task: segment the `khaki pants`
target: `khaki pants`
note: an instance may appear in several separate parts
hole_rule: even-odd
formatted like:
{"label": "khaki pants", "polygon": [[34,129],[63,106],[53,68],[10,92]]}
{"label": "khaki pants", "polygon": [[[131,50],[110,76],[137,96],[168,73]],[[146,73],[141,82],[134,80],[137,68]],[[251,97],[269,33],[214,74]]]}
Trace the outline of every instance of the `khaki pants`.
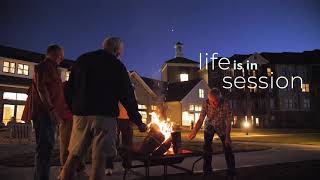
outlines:
{"label": "khaki pants", "polygon": [[59,124],[59,130],[60,148],[60,163],[62,167],[65,163],[67,159],[68,155],[68,148],[70,140],[72,128],[72,120],[65,120]]}
{"label": "khaki pants", "polygon": [[64,166],[61,175],[61,180],[71,180],[75,179],[75,173],[77,166],[81,160],[88,150],[89,147],[92,143],[92,169],[90,177],[90,180],[100,180],[104,179],[105,160],[107,156],[115,156],[117,152],[116,149],[116,136],[117,123],[116,118],[100,116],[73,116],[73,125],[72,129],[71,140],[69,146],[70,153]]}

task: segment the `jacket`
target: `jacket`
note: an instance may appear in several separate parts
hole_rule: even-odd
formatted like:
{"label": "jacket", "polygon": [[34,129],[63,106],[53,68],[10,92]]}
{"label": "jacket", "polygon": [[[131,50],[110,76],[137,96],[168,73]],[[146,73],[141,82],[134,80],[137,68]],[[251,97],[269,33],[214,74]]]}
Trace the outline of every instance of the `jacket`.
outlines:
{"label": "jacket", "polygon": [[138,110],[137,102],[134,95],[134,91],[130,81],[126,67],[113,55],[104,50],[98,50],[92,52],[86,53],[80,56],[76,61],[72,68],[68,82],[66,83],[65,92],[66,101],[74,115],[83,116],[98,115],[112,117],[117,117],[119,114],[118,102],[120,101],[127,111],[129,117],[135,124],[139,125],[142,123],[140,114]]}

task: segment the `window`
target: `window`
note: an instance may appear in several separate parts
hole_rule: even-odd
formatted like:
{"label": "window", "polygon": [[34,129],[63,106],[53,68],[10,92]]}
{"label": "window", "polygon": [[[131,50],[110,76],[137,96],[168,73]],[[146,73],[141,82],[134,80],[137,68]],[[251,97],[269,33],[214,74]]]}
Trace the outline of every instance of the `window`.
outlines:
{"label": "window", "polygon": [[255,122],[256,126],[259,126],[259,118],[255,118]]}
{"label": "window", "polygon": [[25,122],[21,120],[24,109],[25,106],[23,105],[17,105],[16,108],[16,118],[17,122]]}
{"label": "window", "polygon": [[28,76],[29,74],[29,66],[24,64],[18,64],[17,74],[25,75]]}
{"label": "window", "polygon": [[156,111],[157,110],[157,106],[153,105],[151,105],[151,109],[152,111]]}
{"label": "window", "polygon": [[190,105],[189,108],[190,111],[194,111],[194,105]]}
{"label": "window", "polygon": [[203,89],[199,89],[199,98],[204,98],[204,90]]}
{"label": "window", "polygon": [[189,112],[188,111],[184,111],[182,114],[182,126],[191,126],[191,120],[189,114]]}
{"label": "window", "polygon": [[271,69],[272,68],[267,68],[267,76],[271,76],[273,73]]}
{"label": "window", "polygon": [[309,84],[301,84],[301,88],[302,92],[310,92],[310,89]]}
{"label": "window", "polygon": [[4,104],[3,107],[3,122],[6,126],[7,124],[10,120],[13,116],[14,117],[15,106],[13,105],[8,104]]}
{"label": "window", "polygon": [[23,93],[18,93],[8,92],[4,92],[3,95],[3,99],[10,100],[26,101],[26,100],[28,96],[27,94]]}
{"label": "window", "polygon": [[293,100],[292,99],[288,99],[288,107],[289,109],[293,109]]}
{"label": "window", "polygon": [[8,92],[4,92],[3,95],[3,99],[10,100],[16,100],[16,93]]}
{"label": "window", "polygon": [[142,117],[142,121],[143,123],[147,123],[147,112],[145,111],[139,111],[139,112]]}
{"label": "window", "polygon": [[308,109],[310,109],[310,99],[308,98],[304,98],[303,101],[303,108]]}
{"label": "window", "polygon": [[3,64],[3,72],[10,73],[14,74],[15,72],[15,63],[6,61],[4,61]]}
{"label": "window", "polygon": [[138,109],[147,109],[147,106],[145,105],[138,104]]}
{"label": "window", "polygon": [[200,112],[202,110],[202,106],[200,105],[195,105],[195,111]]}
{"label": "window", "polygon": [[66,71],[65,74],[65,81],[68,81],[70,76],[70,71]]}
{"label": "window", "polygon": [[180,80],[181,82],[186,81],[188,81],[189,77],[188,79],[188,74],[183,73],[181,74],[180,75]]}

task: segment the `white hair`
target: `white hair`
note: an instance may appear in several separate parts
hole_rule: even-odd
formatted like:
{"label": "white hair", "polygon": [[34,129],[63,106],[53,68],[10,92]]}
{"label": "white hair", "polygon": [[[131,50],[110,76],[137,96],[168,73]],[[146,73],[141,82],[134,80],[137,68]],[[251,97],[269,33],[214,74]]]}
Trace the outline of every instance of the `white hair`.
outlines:
{"label": "white hair", "polygon": [[108,37],[106,38],[105,38],[102,44],[103,49],[104,49],[113,54],[117,52],[120,47],[122,43],[122,40],[118,37]]}

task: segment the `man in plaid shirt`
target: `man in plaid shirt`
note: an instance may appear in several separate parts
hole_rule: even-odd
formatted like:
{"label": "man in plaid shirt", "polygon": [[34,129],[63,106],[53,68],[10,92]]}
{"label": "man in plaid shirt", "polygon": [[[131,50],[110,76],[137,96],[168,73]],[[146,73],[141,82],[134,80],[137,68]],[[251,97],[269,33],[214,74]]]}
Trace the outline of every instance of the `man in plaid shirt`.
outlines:
{"label": "man in plaid shirt", "polygon": [[203,157],[204,161],[203,168],[204,174],[207,175],[212,173],[212,142],[215,132],[218,135],[222,143],[223,148],[228,169],[228,175],[235,175],[235,163],[233,151],[232,151],[230,134],[231,130],[231,123],[232,113],[228,102],[222,98],[221,92],[217,89],[213,87],[208,94],[208,98],[203,104],[201,113],[199,119],[196,124],[194,129],[189,136],[190,140],[194,139],[197,133],[200,129],[205,119],[204,126],[204,144],[203,149],[205,153]]}

